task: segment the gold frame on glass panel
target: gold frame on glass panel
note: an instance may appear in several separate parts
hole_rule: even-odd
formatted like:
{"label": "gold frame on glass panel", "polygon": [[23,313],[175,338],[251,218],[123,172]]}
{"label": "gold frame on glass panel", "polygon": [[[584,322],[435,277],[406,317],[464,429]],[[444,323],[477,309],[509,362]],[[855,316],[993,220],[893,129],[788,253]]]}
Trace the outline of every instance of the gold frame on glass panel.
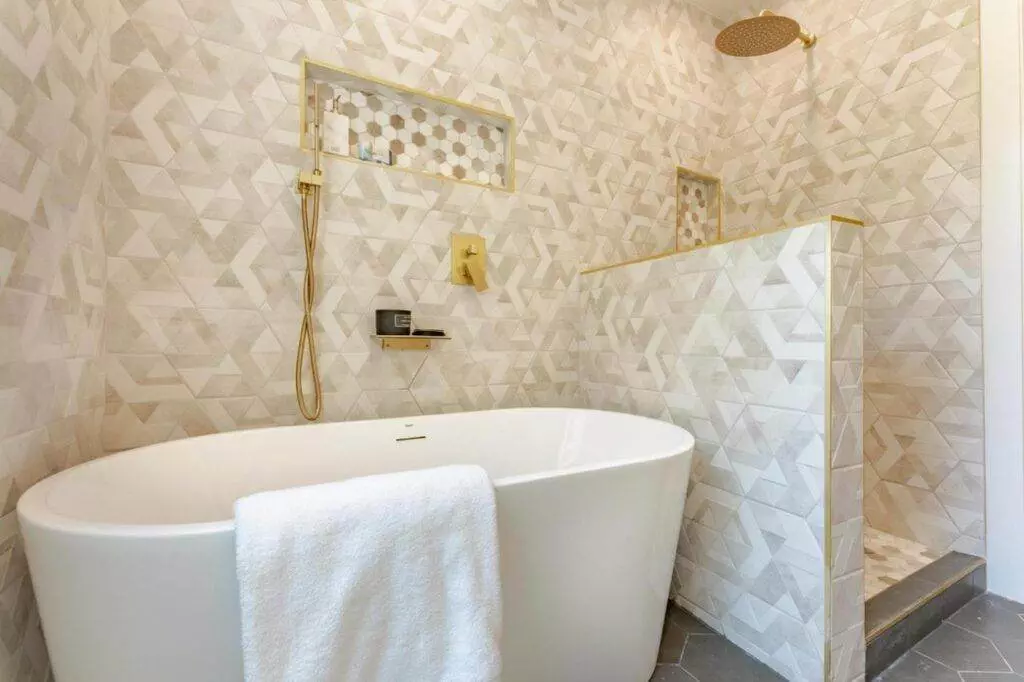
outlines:
{"label": "gold frame on glass panel", "polygon": [[[510,115],[383,79],[355,72],[333,64],[305,58],[301,62],[300,91],[299,149],[308,152],[313,152],[306,142],[308,98],[307,89],[311,70],[316,70],[342,81],[363,83],[370,91],[375,86],[392,90],[413,100],[418,100],[446,107],[464,110],[499,126],[505,126],[506,183],[504,187],[497,186],[466,179],[460,179],[445,175],[412,168],[384,165],[350,156],[337,154],[327,151],[321,152],[326,156],[358,164],[415,174],[440,180],[459,183],[503,192],[514,193],[516,188],[515,177],[516,119]],[[325,76],[324,81],[329,83],[331,79]]]}

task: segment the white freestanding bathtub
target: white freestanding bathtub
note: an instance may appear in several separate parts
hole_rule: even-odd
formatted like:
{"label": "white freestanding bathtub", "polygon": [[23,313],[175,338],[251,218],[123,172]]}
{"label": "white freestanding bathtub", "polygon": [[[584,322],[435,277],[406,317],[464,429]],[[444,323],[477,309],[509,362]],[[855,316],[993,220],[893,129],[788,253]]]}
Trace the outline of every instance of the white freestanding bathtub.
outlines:
{"label": "white freestanding bathtub", "polygon": [[233,502],[252,493],[382,473],[460,463],[476,463],[487,469],[496,489],[504,605],[503,682],[646,682],[655,666],[689,473],[693,440],[688,432],[664,422],[620,414],[577,410],[523,409],[245,431],[172,442],[102,458],[48,478],[29,490],[17,505],[32,576],[57,682],[242,682],[240,627],[234,555]]}

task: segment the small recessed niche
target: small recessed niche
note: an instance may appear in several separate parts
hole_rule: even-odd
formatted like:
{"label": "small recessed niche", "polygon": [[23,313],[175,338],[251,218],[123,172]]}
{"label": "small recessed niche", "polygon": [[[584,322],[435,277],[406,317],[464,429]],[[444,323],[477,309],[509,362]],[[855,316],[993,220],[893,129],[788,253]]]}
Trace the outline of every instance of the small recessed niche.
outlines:
{"label": "small recessed niche", "polygon": [[314,92],[319,85],[322,114],[322,143],[324,155],[361,163],[372,164],[510,192],[514,190],[514,157],[515,119],[504,114],[349,71],[336,66],[305,60],[301,80],[302,88],[301,147],[307,151],[313,148],[313,122],[317,104]]}
{"label": "small recessed niche", "polygon": [[721,241],[722,237],[722,186],[720,178],[684,168],[678,166],[676,176],[676,251],[684,251]]}

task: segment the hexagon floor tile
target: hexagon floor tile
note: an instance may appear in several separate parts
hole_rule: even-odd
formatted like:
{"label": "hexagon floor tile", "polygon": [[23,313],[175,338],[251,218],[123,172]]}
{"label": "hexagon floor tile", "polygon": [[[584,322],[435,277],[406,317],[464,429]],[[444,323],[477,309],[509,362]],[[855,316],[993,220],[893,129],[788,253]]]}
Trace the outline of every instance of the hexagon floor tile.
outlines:
{"label": "hexagon floor tile", "polygon": [[[877,678],[879,682],[1024,682],[1024,606],[987,593],[971,601]],[[783,678],[701,623],[684,610],[671,606],[667,617],[657,667],[650,682],[718,682],[737,680],[753,682],[775,682]]]}
{"label": "hexagon floor tile", "polygon": [[881,682],[1024,682],[1024,606],[991,594],[987,594],[976,598],[957,612],[888,669],[875,679]]}
{"label": "hexagon floor tile", "polygon": [[742,680],[746,682],[775,682],[783,680],[778,674],[752,658],[741,649],[710,629],[685,611],[672,605],[667,616],[659,657],[659,663],[650,682],[711,682],[729,680]]}

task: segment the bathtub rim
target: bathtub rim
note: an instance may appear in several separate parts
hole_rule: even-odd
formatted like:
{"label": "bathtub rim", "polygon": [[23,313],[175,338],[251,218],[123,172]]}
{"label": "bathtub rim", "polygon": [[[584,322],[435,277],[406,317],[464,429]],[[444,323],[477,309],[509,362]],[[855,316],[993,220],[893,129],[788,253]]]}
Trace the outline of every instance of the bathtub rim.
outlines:
{"label": "bathtub rim", "polygon": [[[657,462],[675,457],[692,456],[696,444],[694,436],[686,429],[671,422],[626,413],[577,408],[533,408],[527,407],[390,418],[265,427],[242,429],[156,443],[109,454],[74,466],[42,479],[30,487],[20,498],[16,508],[19,525],[32,525],[36,529],[80,537],[155,539],[207,537],[235,531],[235,518],[207,522],[174,524],[121,524],[86,521],[55,512],[48,506],[48,494],[51,489],[80,470],[116,458],[125,458],[187,440],[213,441],[230,438],[241,433],[270,429],[282,431],[304,429],[314,426],[338,426],[376,422],[487,413],[519,412],[608,414],[627,418],[638,423],[649,422],[661,428],[670,427],[682,435],[680,444],[656,453],[593,464],[584,464],[553,470],[500,478],[491,482],[495,490],[543,480],[555,480],[571,476]],[[330,484],[336,481],[325,481],[314,485]]]}

